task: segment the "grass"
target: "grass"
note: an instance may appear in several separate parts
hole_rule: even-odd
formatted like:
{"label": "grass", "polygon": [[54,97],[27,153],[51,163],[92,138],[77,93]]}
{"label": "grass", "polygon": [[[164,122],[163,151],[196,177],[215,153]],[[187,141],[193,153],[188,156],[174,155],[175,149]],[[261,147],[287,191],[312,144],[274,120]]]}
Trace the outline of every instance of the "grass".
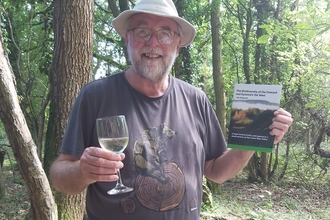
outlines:
{"label": "grass", "polygon": [[[202,211],[204,220],[304,220],[321,220],[330,219],[330,199],[329,174],[319,177],[319,171],[317,166],[310,164],[315,164],[315,160],[310,162],[301,156],[291,163],[285,179],[276,183],[263,184],[261,183],[251,183],[246,180],[246,176],[244,172],[239,175],[235,178],[221,185],[219,195],[213,195],[213,208],[209,205],[204,205]],[[29,211],[30,207],[29,197],[27,188],[19,173],[15,160],[10,148],[5,148],[8,153],[5,160],[3,170],[3,177],[5,181],[6,189],[6,196],[0,200],[0,220],[23,220]],[[301,155],[298,151],[296,155]]]}
{"label": "grass", "polygon": [[0,199],[0,220],[20,220],[24,219],[28,212],[30,208],[30,204],[28,192],[27,188],[19,173],[17,165],[13,155],[11,149],[7,147],[3,147],[1,148],[7,151],[7,154],[3,165],[2,172],[3,170],[2,176],[4,180],[5,184],[6,192],[6,196]]}
{"label": "grass", "polygon": [[330,213],[330,190],[327,185],[319,186],[285,182],[277,185],[273,184],[262,184],[251,183],[246,181],[245,178],[239,177],[227,182],[220,186],[221,190],[221,194],[213,196],[214,207],[204,206],[202,211],[210,214],[214,217],[206,217],[202,219],[213,220],[211,219],[234,220],[240,219],[249,220],[266,220],[270,219],[279,220],[316,220],[329,219]]}
{"label": "grass", "polygon": [[[291,148],[288,165],[285,177],[280,180],[276,180],[276,174],[273,182],[268,184],[256,183],[248,182],[244,171],[234,179],[227,182],[220,186],[220,195],[213,195],[214,207],[204,206],[202,211],[212,215],[214,218],[205,218],[203,219],[242,220],[265,220],[269,219],[280,220],[325,220],[330,219],[330,173],[327,172],[330,162],[330,158],[320,158],[318,155],[306,154],[305,148],[298,144]],[[280,152],[279,171],[283,166],[283,162],[285,158],[285,148],[281,147]],[[321,148],[330,152],[330,146],[329,141],[324,141]]]}

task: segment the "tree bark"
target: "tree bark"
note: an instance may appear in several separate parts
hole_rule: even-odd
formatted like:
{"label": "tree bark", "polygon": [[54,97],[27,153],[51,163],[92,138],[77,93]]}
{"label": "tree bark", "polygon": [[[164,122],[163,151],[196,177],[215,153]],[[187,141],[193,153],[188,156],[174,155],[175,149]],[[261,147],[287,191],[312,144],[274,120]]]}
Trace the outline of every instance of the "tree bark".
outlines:
{"label": "tree bark", "polygon": [[33,140],[30,132],[27,126],[24,116],[20,107],[16,89],[14,75],[7,57],[4,50],[2,36],[0,32],[0,98],[1,102],[0,109],[0,117],[4,125],[10,145],[12,148],[21,174],[27,186],[29,191],[33,215],[35,220],[56,219],[55,204],[49,183],[46,175],[43,169],[37,153],[37,148]]}
{"label": "tree bark", "polygon": [[[247,84],[251,84],[250,62],[250,36],[252,24],[253,23],[252,8],[251,0],[247,1],[247,5],[244,9],[242,6],[238,6],[238,13],[239,11],[238,17],[240,22],[241,30],[243,41],[242,54],[243,52],[243,68]],[[245,26],[243,25],[244,21],[243,23],[244,15],[246,20]],[[243,11],[246,10],[246,14],[239,12]]]}
{"label": "tree bark", "polygon": [[222,67],[222,55],[221,51],[222,47],[221,34],[220,11],[220,2],[221,1],[217,0],[212,1],[211,14],[211,22],[212,44],[212,55],[213,75],[216,103],[216,113],[222,129],[223,133],[225,137],[227,136],[226,127],[226,104],[224,80],[223,76]]}
{"label": "tree bark", "polygon": [[3,151],[0,147],[0,199],[4,197],[6,194],[5,183],[3,178],[2,171],[4,159],[6,152],[4,149]]}
{"label": "tree bark", "polygon": [[[46,136],[45,151],[45,169],[48,173],[51,164],[58,155],[59,150],[65,130],[71,108],[76,98],[82,87],[92,79],[92,60],[93,38],[93,12],[94,2],[91,0],[54,0],[54,54],[51,72],[50,73],[51,96],[49,122]],[[71,196],[56,192],[55,196],[58,207],[58,215],[60,220],[77,219],[83,219],[85,212],[85,193]]]}
{"label": "tree bark", "polygon": [[[211,22],[212,44],[212,57],[213,75],[214,87],[215,91],[216,109],[215,111],[225,138],[226,136],[226,106],[224,86],[224,82],[222,70],[222,56],[221,51],[222,47],[221,34],[220,11],[220,0],[213,0],[211,4],[211,17],[210,24]],[[210,186],[212,192],[217,193],[219,192],[219,185],[213,182],[209,181]]]}
{"label": "tree bark", "polygon": [[320,145],[324,138],[323,137],[325,133],[326,129],[326,126],[324,125],[322,125],[319,131],[319,133],[316,140],[314,144],[314,154],[315,154],[321,157],[326,158],[330,158],[330,151],[327,151],[323,149],[321,149]]}
{"label": "tree bark", "polygon": [[[254,66],[253,83],[258,84],[267,81],[272,82],[272,77],[276,75],[277,71],[277,57],[271,56],[273,58],[268,58],[269,55],[265,53],[265,46],[261,44],[258,44],[257,39],[263,35],[265,31],[260,27],[271,15],[275,13],[275,10],[268,0],[259,0],[261,1],[252,0],[250,2],[256,12],[255,16],[257,20],[257,27],[255,35],[256,39],[254,59],[255,61]],[[251,179],[255,178],[257,180],[260,176],[262,180],[267,181],[271,179],[274,170],[270,170],[272,167],[270,163],[273,156],[275,156],[275,162],[278,161],[277,154],[273,154],[269,155],[263,152],[264,153],[260,153],[260,157],[252,157],[249,163],[253,163],[255,164],[250,166],[250,172],[252,172],[251,168],[258,169],[254,171],[249,175]],[[248,27],[251,29],[253,21],[252,12],[253,11],[250,7],[247,10],[247,21],[246,38],[242,37],[248,42],[250,41],[248,32]],[[244,43],[245,47],[243,53],[249,54],[248,49],[249,49],[248,44]],[[266,79],[263,73],[268,71],[270,71],[272,74]],[[246,77],[252,77],[247,73],[249,69],[244,67]],[[273,168],[277,168],[277,164],[274,164]],[[273,40],[277,40],[275,36]],[[260,163],[256,160],[260,160]],[[250,82],[247,80],[248,84]],[[279,13],[279,11],[276,12]]]}
{"label": "tree bark", "polygon": [[266,181],[267,181],[269,176],[268,163],[269,160],[268,153],[262,152],[260,158],[261,175],[262,179]]}

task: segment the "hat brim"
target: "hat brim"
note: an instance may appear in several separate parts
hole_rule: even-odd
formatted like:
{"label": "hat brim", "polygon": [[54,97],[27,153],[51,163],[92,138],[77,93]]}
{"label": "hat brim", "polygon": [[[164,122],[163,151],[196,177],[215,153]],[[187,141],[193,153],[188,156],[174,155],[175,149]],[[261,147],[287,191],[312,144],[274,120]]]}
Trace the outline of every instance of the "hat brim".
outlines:
{"label": "hat brim", "polygon": [[185,47],[192,43],[195,37],[196,31],[192,24],[189,23],[189,22],[182,18],[174,16],[166,15],[163,14],[140,10],[136,10],[132,9],[133,10],[127,10],[118,15],[117,17],[112,20],[112,24],[115,29],[121,37],[122,36],[126,40],[127,24],[128,26],[127,21],[129,18],[131,16],[138,13],[144,13],[158,16],[163,17],[170,18],[176,21],[181,28],[182,32],[182,40],[180,46],[181,47]]}

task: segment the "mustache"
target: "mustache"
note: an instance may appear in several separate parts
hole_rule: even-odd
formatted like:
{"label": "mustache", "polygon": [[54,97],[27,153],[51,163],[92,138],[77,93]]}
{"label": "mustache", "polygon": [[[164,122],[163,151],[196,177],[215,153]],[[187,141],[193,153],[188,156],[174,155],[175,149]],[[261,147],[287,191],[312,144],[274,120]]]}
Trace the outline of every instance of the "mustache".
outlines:
{"label": "mustache", "polygon": [[159,48],[158,48],[145,47],[141,49],[141,53],[143,54],[148,53],[155,54],[163,56],[163,51]]}

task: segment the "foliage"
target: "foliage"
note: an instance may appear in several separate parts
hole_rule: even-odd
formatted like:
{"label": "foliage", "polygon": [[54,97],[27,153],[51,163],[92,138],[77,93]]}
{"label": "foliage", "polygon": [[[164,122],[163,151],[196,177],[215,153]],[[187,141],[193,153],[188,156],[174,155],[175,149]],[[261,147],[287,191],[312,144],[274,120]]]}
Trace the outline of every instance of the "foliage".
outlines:
{"label": "foliage", "polygon": [[[204,204],[202,212],[211,213],[215,216],[220,216],[225,219],[275,219],[274,216],[278,219],[328,219],[330,211],[328,206],[329,202],[329,187],[330,173],[325,169],[329,164],[329,159],[323,159],[313,155],[307,157],[304,152],[304,148],[298,144],[293,147],[287,174],[283,179],[278,179],[279,172],[276,173],[274,180],[270,183],[251,183],[246,180],[247,173],[246,170],[233,179],[228,181],[220,186],[220,193],[213,196],[213,207]],[[279,166],[283,168],[285,157],[285,149],[281,145]],[[324,148],[329,149],[330,145],[329,140]]]}
{"label": "foliage", "polygon": [[[328,219],[330,211],[328,204],[330,199],[326,196],[329,192],[328,188],[314,187],[316,186],[308,185],[308,186],[296,184],[275,185],[275,184],[270,185],[249,183],[243,181],[243,180],[238,179],[234,181],[225,183],[221,188],[221,195],[214,195],[214,210],[204,206],[203,212],[212,213],[212,216],[218,216],[218,219],[253,219],[257,220],[272,219],[286,220],[287,219],[317,220],[322,219]],[[215,218],[202,218],[205,219],[217,219]]]}
{"label": "foliage", "polygon": [[[207,204],[203,204],[202,211],[204,215],[203,219],[215,219],[214,216],[217,216],[221,219],[274,219],[274,215],[278,219],[282,220],[291,219],[313,219],[311,220],[327,219],[330,213],[329,204],[329,196],[330,192],[328,186],[330,177],[328,173],[321,178],[317,178],[317,170],[312,171],[311,166],[313,162],[303,157],[304,151],[302,146],[295,146],[295,150],[291,158],[290,169],[290,175],[283,179],[268,184],[260,183],[251,183],[246,180],[246,172],[244,171],[235,178],[227,182],[220,186],[220,193],[212,196],[212,203]],[[9,156],[6,156],[4,167],[4,173],[7,189],[6,197],[0,200],[0,220],[15,219],[19,220],[24,218],[29,210],[29,198],[27,189],[19,174],[17,166],[10,148],[6,148]],[[307,171],[315,174],[312,182],[306,180],[304,174]],[[281,165],[284,157],[284,152],[281,152]],[[213,216],[212,218],[206,216]]]}
{"label": "foliage", "polygon": [[8,141],[6,135],[5,129],[1,121],[0,122],[0,145],[3,144],[8,144]]}
{"label": "foliage", "polygon": [[52,3],[42,2],[18,1],[7,0],[0,2],[1,21],[1,29],[4,34],[8,52],[8,56],[14,73],[16,78],[17,90],[21,106],[33,138],[37,140],[40,134],[39,129],[42,129],[44,121],[40,119],[45,117],[44,107],[42,107],[47,100],[47,95],[49,88],[48,73],[52,58],[53,43],[52,28]]}
{"label": "foliage", "polygon": [[[330,52],[330,4],[327,0],[310,1],[294,1],[284,0],[279,4],[273,0],[269,1],[221,0],[222,63],[227,101],[227,121],[230,120],[234,83],[245,83],[282,84],[283,88],[280,106],[291,112],[294,122],[280,149],[278,170],[275,170],[274,182],[283,179],[310,184],[324,184],[328,182],[328,172],[329,158],[321,158],[313,153],[313,146],[322,126],[330,124]],[[49,87],[48,73],[53,55],[53,1],[29,1],[1,0],[0,5],[0,27],[6,43],[10,62],[14,70],[17,83],[17,89],[26,119],[34,139],[40,138],[40,131],[44,130],[42,126],[48,118],[48,111],[42,108],[47,102]],[[207,94],[214,106],[215,98],[212,74],[210,16],[211,11],[210,2],[205,0],[176,0],[175,2],[180,9],[179,13],[196,27],[197,33],[195,40],[188,48],[182,48],[176,64],[180,71],[171,73],[200,88]],[[116,73],[127,68],[129,63],[125,49],[125,43],[112,27],[111,22],[114,16],[108,4],[111,1],[99,0],[95,2],[94,19],[94,37],[93,70],[94,78]],[[291,208],[285,211],[292,212],[297,200],[285,199],[286,206]],[[254,213],[243,210],[248,218],[267,218],[267,214],[255,216]],[[328,137],[324,137],[321,145],[322,149],[329,151]],[[3,127],[0,122],[0,142],[5,135]],[[266,206],[275,206],[268,200],[262,202]],[[135,1],[125,1],[131,8]],[[119,10],[119,1],[115,1]],[[234,209],[241,210],[236,205]],[[43,122],[41,116],[46,117]],[[226,204],[230,207],[234,204]]]}
{"label": "foliage", "polygon": [[4,198],[0,199],[0,220],[15,219],[24,219],[30,207],[28,191],[26,186],[19,173],[18,167],[13,154],[12,149],[6,146],[2,146],[2,149],[6,151],[5,159],[3,167],[3,177],[5,182],[6,188],[6,194]]}
{"label": "foliage", "polygon": [[115,31],[111,25],[111,21],[114,17],[108,7],[107,1],[97,1],[95,3],[94,20],[95,18],[94,27],[94,35],[95,35],[93,56],[94,60],[93,65],[93,72],[96,78],[107,75],[111,75],[116,73],[122,70],[127,68],[128,61],[125,57],[125,54],[123,46],[121,42],[121,38]]}

